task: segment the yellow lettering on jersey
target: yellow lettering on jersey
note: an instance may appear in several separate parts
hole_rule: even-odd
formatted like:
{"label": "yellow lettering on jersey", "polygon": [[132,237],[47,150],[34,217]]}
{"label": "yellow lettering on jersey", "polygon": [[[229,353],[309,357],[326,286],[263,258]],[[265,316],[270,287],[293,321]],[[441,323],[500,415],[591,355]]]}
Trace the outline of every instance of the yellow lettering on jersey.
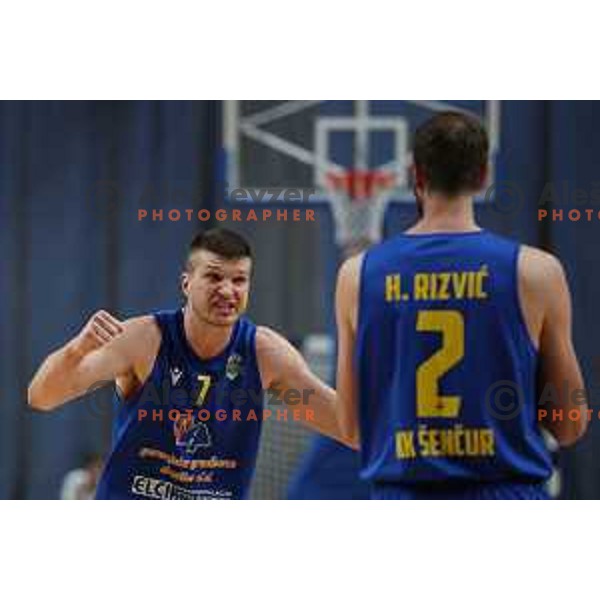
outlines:
{"label": "yellow lettering on jersey", "polygon": [[453,272],[452,275],[452,286],[454,293],[454,297],[458,299],[462,299],[465,295],[467,280],[467,273],[463,272]]}
{"label": "yellow lettering on jersey", "polygon": [[429,290],[429,300],[438,300],[437,293],[437,273],[427,273],[426,276],[428,280]]}
{"label": "yellow lettering on jersey", "polygon": [[399,459],[407,459],[414,458],[417,456],[414,444],[414,432],[409,430],[401,430],[396,432],[395,440],[396,452],[396,457]]}
{"label": "yellow lettering on jersey", "polygon": [[[484,264],[478,271],[428,272],[416,272],[413,279],[413,296],[415,300],[429,300],[446,301],[454,299],[484,300],[489,297],[485,288],[489,274],[488,266]],[[401,296],[398,282],[386,281],[386,298],[389,302],[391,299],[400,300]],[[398,292],[394,291],[397,284]]]}
{"label": "yellow lettering on jersey", "polygon": [[484,289],[484,281],[489,275],[487,265],[483,265],[481,269],[476,274],[476,288],[475,297],[479,299],[484,299],[488,297],[487,293]]}
{"label": "yellow lettering on jersey", "polygon": [[461,400],[459,396],[444,396],[439,394],[439,379],[462,359],[464,355],[464,321],[461,313],[457,311],[441,310],[419,311],[417,321],[417,332],[441,332],[443,336],[442,347],[418,367],[416,376],[417,414],[418,418],[436,417],[457,418],[459,413]]}
{"label": "yellow lettering on jersey", "polygon": [[468,272],[467,277],[468,275],[467,284],[467,298],[471,300],[474,296],[475,290],[475,282],[474,273],[472,272]]}
{"label": "yellow lettering on jersey", "polygon": [[424,426],[420,426],[418,433],[419,447],[421,456],[428,456],[437,457],[441,456],[440,441],[439,430],[429,429]]}
{"label": "yellow lettering on jersey", "polygon": [[409,430],[398,430],[395,435],[396,447],[396,458],[400,460],[419,457],[436,458],[482,458],[495,456],[495,445],[494,430],[487,428],[467,428],[460,424],[445,429],[431,428],[424,424],[420,424],[416,432]]}
{"label": "yellow lettering on jersey", "polygon": [[489,429],[481,429],[481,455],[486,456],[495,456],[495,443],[494,434],[493,430]]}
{"label": "yellow lettering on jersey", "polygon": [[441,300],[449,300],[450,298],[449,290],[448,290],[450,282],[450,273],[438,273],[439,283],[439,288],[436,299]]}
{"label": "yellow lettering on jersey", "polygon": [[204,402],[207,396],[211,383],[211,375],[198,375],[198,380],[201,384],[198,396],[196,402],[196,406],[201,406]]}
{"label": "yellow lettering on jersey", "polygon": [[427,273],[416,273],[414,277],[413,286],[413,294],[415,300],[429,300],[429,278]]}
{"label": "yellow lettering on jersey", "polygon": [[385,296],[387,302],[396,302],[401,300],[401,281],[400,274],[392,274],[386,276],[385,281]]}

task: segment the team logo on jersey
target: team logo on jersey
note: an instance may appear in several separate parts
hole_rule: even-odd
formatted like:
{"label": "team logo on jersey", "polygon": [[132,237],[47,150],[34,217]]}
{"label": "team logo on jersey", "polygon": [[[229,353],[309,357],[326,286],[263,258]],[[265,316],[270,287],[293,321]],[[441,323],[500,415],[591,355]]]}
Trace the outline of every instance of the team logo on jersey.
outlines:
{"label": "team logo on jersey", "polygon": [[235,353],[230,355],[227,361],[225,372],[226,376],[228,380],[233,381],[240,375],[242,364],[242,358],[239,354]]}
{"label": "team logo on jersey", "polygon": [[186,457],[191,458],[202,448],[207,448],[213,445],[208,427],[205,423],[198,421],[190,414],[183,414],[173,423],[173,431],[177,448],[181,449]]}
{"label": "team logo on jersey", "polygon": [[170,371],[171,382],[173,387],[177,386],[183,374],[183,373],[182,369],[176,366],[171,368]]}

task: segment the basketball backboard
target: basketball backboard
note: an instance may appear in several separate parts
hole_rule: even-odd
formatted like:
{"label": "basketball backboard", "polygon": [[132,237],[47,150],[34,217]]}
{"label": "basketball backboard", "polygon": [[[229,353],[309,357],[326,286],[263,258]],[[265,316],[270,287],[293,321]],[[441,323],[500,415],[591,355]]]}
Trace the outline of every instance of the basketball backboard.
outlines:
{"label": "basketball backboard", "polygon": [[[494,183],[495,160],[500,144],[500,101],[430,101],[422,100],[400,101],[309,101],[226,101],[224,108],[223,138],[224,158],[224,178],[229,190],[240,188],[251,191],[267,200],[279,191],[312,190],[310,200],[330,203],[335,217],[339,241],[343,242],[355,234],[375,240],[379,237],[384,212],[389,202],[414,202],[409,173],[412,158],[410,150],[415,129],[420,123],[439,111],[454,110],[474,114],[484,122],[490,137],[489,185]],[[355,207],[356,201],[364,201],[362,208]]]}

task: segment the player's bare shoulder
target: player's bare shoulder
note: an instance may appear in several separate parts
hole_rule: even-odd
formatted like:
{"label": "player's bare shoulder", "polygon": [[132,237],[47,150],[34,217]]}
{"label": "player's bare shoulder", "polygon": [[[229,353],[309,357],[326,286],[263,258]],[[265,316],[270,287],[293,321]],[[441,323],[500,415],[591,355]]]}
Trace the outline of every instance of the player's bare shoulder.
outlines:
{"label": "player's bare shoulder", "polygon": [[143,381],[149,376],[159,351],[162,340],[162,336],[160,328],[154,316],[150,315],[144,315],[128,319],[124,324],[125,331],[129,336],[130,343],[134,348],[134,355],[136,358],[136,372],[139,378]]}
{"label": "player's bare shoulder", "polygon": [[546,251],[531,246],[521,245],[518,263],[518,280],[519,296],[526,323],[532,339],[536,345],[539,339],[544,318],[548,314],[550,305],[564,289],[566,282],[563,268],[559,259]]}
{"label": "player's bare shoulder", "polygon": [[342,325],[345,321],[354,330],[356,330],[358,317],[358,302],[360,286],[360,277],[365,254],[366,253],[362,252],[345,260],[339,269],[336,290],[336,312],[338,319],[338,325]]}
{"label": "player's bare shoulder", "polygon": [[522,245],[520,249],[519,262],[519,271],[528,281],[540,283],[542,280],[553,279],[562,276],[564,271],[560,260],[552,254],[541,249],[526,245]]}
{"label": "player's bare shoulder", "polygon": [[519,273],[519,283],[527,293],[535,295],[543,299],[545,295],[554,290],[564,282],[565,278],[563,267],[559,259],[550,253],[534,247],[523,245],[520,250],[518,267]]}
{"label": "player's bare shoulder", "polygon": [[144,315],[140,316],[134,317],[128,319],[123,322],[123,326],[125,331],[129,332],[129,335],[139,341],[144,341],[149,343],[160,344],[161,338],[161,330],[154,316],[152,315]]}
{"label": "player's bare shoulder", "polygon": [[255,346],[258,365],[262,383],[264,389],[268,389],[277,384],[281,378],[282,375],[296,368],[300,368],[304,363],[298,350],[283,336],[271,328],[263,326],[257,326]]}
{"label": "player's bare shoulder", "polygon": [[255,342],[256,353],[259,366],[264,366],[268,363],[278,358],[282,353],[288,352],[290,344],[285,338],[270,327],[262,326],[257,326]]}
{"label": "player's bare shoulder", "polygon": [[276,348],[282,338],[283,337],[270,327],[257,325],[256,330],[256,348],[257,352],[268,352]]}
{"label": "player's bare shoulder", "polygon": [[143,315],[121,321],[122,332],[114,340],[115,351],[126,356],[126,363],[132,366],[126,371],[121,373],[117,378],[117,384],[123,397],[126,397],[148,379],[151,373],[159,351],[162,339],[161,331],[155,318],[151,315]]}
{"label": "player's bare shoulder", "polygon": [[365,254],[365,252],[362,252],[345,259],[340,268],[339,273],[339,277],[355,285],[358,284],[360,277],[360,273]]}

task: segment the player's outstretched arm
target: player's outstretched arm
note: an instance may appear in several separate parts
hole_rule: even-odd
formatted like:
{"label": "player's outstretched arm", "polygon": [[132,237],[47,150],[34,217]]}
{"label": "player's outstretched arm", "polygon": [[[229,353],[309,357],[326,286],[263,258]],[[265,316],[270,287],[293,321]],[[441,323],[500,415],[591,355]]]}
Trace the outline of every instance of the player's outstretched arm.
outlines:
{"label": "player's outstretched arm", "polygon": [[572,340],[572,319],[571,296],[563,268],[559,261],[551,255],[539,251],[535,253],[530,249],[526,249],[524,258],[526,262],[528,256],[535,270],[536,284],[543,292],[543,303],[544,307],[539,340],[539,354],[540,362],[538,386],[539,398],[538,414],[542,423],[556,439],[561,446],[571,445],[583,436],[587,428],[587,404],[583,378]]}
{"label": "player's outstretched arm", "polygon": [[339,427],[335,409],[336,399],[335,391],[319,379],[310,369],[301,354],[281,335],[266,327],[258,327],[256,337],[257,357],[264,389],[269,390],[281,404],[280,410],[293,410],[303,423],[318,432],[351,447],[357,446],[354,441],[343,435]]}
{"label": "player's outstretched arm", "polygon": [[339,269],[335,297],[335,306],[337,329],[337,372],[336,385],[338,401],[336,407],[338,421],[343,435],[348,438],[353,440],[358,444],[359,434],[358,398],[357,383],[354,360],[355,343],[357,326],[358,302],[360,278],[360,272],[364,254],[360,254],[346,260]]}
{"label": "player's outstretched arm", "polygon": [[79,334],[62,347],[48,356],[37,371],[28,388],[28,402],[31,407],[41,410],[51,410],[96,388],[114,381],[121,377],[130,381],[143,375],[145,361],[143,354],[153,347],[153,339],[156,335],[153,317],[141,317],[122,322],[103,310],[94,314],[81,330]]}

